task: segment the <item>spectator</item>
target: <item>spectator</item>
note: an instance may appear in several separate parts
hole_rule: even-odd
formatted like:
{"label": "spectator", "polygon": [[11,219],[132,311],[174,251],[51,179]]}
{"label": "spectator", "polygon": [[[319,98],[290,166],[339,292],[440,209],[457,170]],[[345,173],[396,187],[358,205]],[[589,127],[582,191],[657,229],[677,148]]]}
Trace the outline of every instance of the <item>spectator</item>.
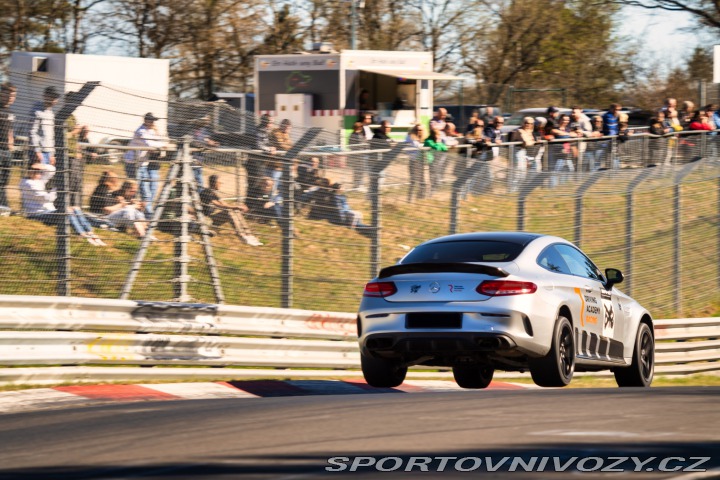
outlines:
{"label": "spectator", "polygon": [[692,119],[689,125],[689,130],[706,131],[710,131],[714,130],[714,126],[713,126],[707,113],[705,110],[697,110],[694,114]]}
{"label": "spectator", "polygon": [[551,105],[546,111],[546,116],[545,133],[546,139],[550,139],[554,138],[552,131],[557,128],[558,124],[559,113],[559,109]]}
{"label": "spectator", "polygon": [[352,210],[349,206],[347,198],[344,193],[342,188],[342,184],[338,183],[334,183],[330,188],[332,189],[335,202],[336,214],[330,218],[330,222],[336,224],[348,227],[357,230],[361,235],[370,236],[372,232],[371,227],[363,223],[362,214],[356,210]]}
{"label": "spectator", "polygon": [[318,178],[317,188],[312,192],[310,209],[308,213],[308,219],[313,220],[332,220],[337,213],[337,206],[330,180],[326,178]]}
{"label": "spectator", "polygon": [[480,118],[486,126],[487,125],[491,124],[496,116],[495,114],[494,107],[490,106],[485,107],[485,112]]}
{"label": "spectator", "polygon": [[[54,202],[57,198],[56,191],[47,191],[47,183],[54,176],[55,168],[53,164],[34,163],[28,171],[28,176],[20,182],[22,208],[27,218],[43,222],[47,225],[55,226],[61,223],[63,216],[57,212]],[[84,238],[94,246],[105,246],[105,244],[98,236],[94,234],[90,223],[81,210],[77,207],[68,207],[67,213],[70,224],[78,235]]]}
{"label": "spectator", "polygon": [[[351,155],[350,160],[353,173],[353,188],[359,191],[364,192],[368,191],[365,185],[365,177],[367,174],[367,159],[365,155]],[[368,140],[365,135],[363,122],[355,122],[353,125],[353,132],[349,135],[348,143],[351,148],[360,149],[367,145]]]}
{"label": "spectator", "polygon": [[210,130],[210,117],[203,117],[197,121],[193,133],[193,138],[191,146],[195,149],[192,154],[193,159],[192,168],[193,176],[195,180],[198,193],[202,192],[204,188],[203,175],[203,165],[205,162],[205,154],[203,150],[207,148],[214,148],[219,146],[219,142],[213,140]]}
{"label": "spectator", "polygon": [[460,198],[463,199],[467,197],[468,193],[475,195],[483,193],[490,184],[489,180],[491,175],[489,165],[487,161],[487,152],[491,145],[490,141],[484,134],[485,125],[483,120],[479,119],[474,130],[466,136],[466,141],[473,147],[472,157],[476,160],[465,173],[467,179],[460,193]]}
{"label": "spectator", "polygon": [[687,130],[695,115],[695,104],[691,101],[684,101],[682,108],[678,113],[678,117],[681,125]]}
{"label": "spectator", "polygon": [[544,117],[536,117],[533,134],[538,145],[538,149],[534,158],[532,159],[533,165],[529,165],[529,168],[534,168],[536,172],[541,172],[543,168],[543,160],[546,148],[545,137],[545,127],[547,123],[547,119]]}
{"label": "spectator", "polygon": [[[159,179],[159,152],[154,152],[151,156],[149,150],[128,150],[124,155],[126,175],[128,179],[138,180],[141,195],[146,214],[151,215],[153,211],[153,202],[157,191]],[[165,143],[160,135],[156,126],[157,117],[150,113],[146,113],[141,126],[137,128],[129,145],[133,147],[146,147],[158,149],[164,147]]]}
{"label": "spectator", "polygon": [[372,146],[376,149],[383,148],[387,148],[394,142],[389,135],[392,129],[390,122],[386,120],[382,120],[379,127],[375,132],[371,142]]}
{"label": "spectator", "polygon": [[720,130],[720,111],[717,104],[713,104],[706,106],[706,110],[710,116],[711,122],[716,130]]}
{"label": "spectator", "polygon": [[7,195],[6,188],[11,174],[14,144],[14,122],[15,118],[10,109],[16,98],[17,90],[13,84],[6,82],[0,86],[0,215],[7,215],[11,212]]}
{"label": "spectator", "polygon": [[293,147],[290,135],[291,129],[291,121],[288,119],[284,119],[280,122],[280,126],[272,131],[270,135],[270,145],[276,149],[287,152]]}
{"label": "spectator", "polygon": [[127,180],[120,185],[119,179],[114,172],[106,171],[101,176],[95,189],[90,197],[90,212],[109,222],[120,230],[125,231],[131,228],[136,237],[141,238],[146,235],[146,218],[143,212],[144,206],[136,197],[138,190],[138,183],[134,180]]}
{"label": "spectator", "polygon": [[32,120],[32,124],[30,132],[31,163],[37,163],[55,165],[55,116],[53,108],[58,102],[61,95],[54,86],[49,86],[44,90],[42,103],[35,104],[29,116]]}
{"label": "spectator", "polygon": [[[176,180],[174,185],[170,190],[168,198],[165,203],[160,221],[158,223],[158,229],[163,232],[168,233],[176,237],[181,235],[182,229],[181,225],[183,204],[183,184],[180,180]],[[188,205],[188,232],[195,234],[202,234],[202,227],[196,216],[196,211],[193,206]],[[216,232],[208,228],[206,230],[209,236],[215,236]],[[178,176],[182,177],[182,173]]]}
{"label": "spectator", "polygon": [[[97,161],[98,155],[97,149],[94,147],[81,147],[82,156],[83,160],[82,163],[84,165],[88,163],[94,163]],[[81,144],[85,143],[86,144],[90,143],[89,135],[90,131],[87,125],[82,125],[80,131],[78,135],[78,143]]]}
{"label": "spectator", "polygon": [[670,110],[677,110],[677,102],[676,98],[669,97],[664,100],[663,105],[664,106],[660,109],[665,113],[666,113]]}
{"label": "spectator", "polygon": [[616,136],[618,133],[618,121],[619,113],[621,109],[621,105],[617,103],[610,104],[609,111],[602,115],[603,125],[603,136]]}
{"label": "spectator", "polygon": [[309,202],[313,191],[317,190],[318,181],[321,177],[319,167],[320,161],[318,157],[311,157],[309,161],[301,163],[298,167],[296,181],[297,185],[295,198],[299,200],[298,210],[305,204]]}
{"label": "spectator", "polygon": [[618,118],[618,132],[617,136],[618,148],[617,154],[613,158],[613,162],[612,169],[620,169],[620,160],[621,146],[628,141],[630,136],[635,132],[628,127],[628,115],[625,113],[621,113]]}
{"label": "spectator", "polygon": [[[553,171],[559,173],[566,169],[569,173],[575,171],[573,160],[573,152],[571,144],[569,142],[558,145],[553,143],[551,151],[555,154],[551,156],[551,163],[554,159],[554,166]],[[570,127],[570,118],[566,113],[559,116],[557,127],[551,130],[554,139],[568,139],[573,137]],[[557,182],[557,178],[553,176],[552,185],[554,186]]]}
{"label": "spectator", "polygon": [[[579,106],[573,106],[571,110],[569,128],[571,132],[571,136],[577,138],[584,138],[589,137],[592,130],[590,119],[584,114]],[[574,157],[577,159],[578,165],[582,165],[584,155],[587,145],[584,141],[579,141],[572,144],[571,147]]]}
{"label": "spectator", "polygon": [[424,140],[424,146],[429,148],[431,150],[426,152],[426,157],[430,172],[430,188],[429,197],[440,187],[440,167],[442,167],[444,162],[443,158],[445,157],[448,150],[447,146],[442,141],[442,135],[440,130],[436,129],[432,129],[429,136]]}
{"label": "spectator", "polygon": [[444,132],[446,125],[447,121],[447,110],[444,108],[439,108],[435,113],[433,118],[430,121],[429,128],[430,126],[430,131],[437,130],[441,132]]}
{"label": "spectator", "polygon": [[373,121],[373,117],[369,114],[365,114],[362,118],[363,119],[362,124],[363,131],[365,138],[368,142],[372,139],[374,135],[374,131],[372,130],[371,125]]}
{"label": "spectator", "polygon": [[660,137],[662,138],[652,138],[649,143],[650,149],[650,160],[649,165],[654,165],[658,163],[662,163],[665,159],[667,154],[667,147],[668,139],[663,136],[673,131],[671,127],[666,123],[665,110],[661,109],[657,113],[655,117],[651,118],[649,122],[649,133]]}
{"label": "spectator", "polygon": [[477,110],[473,110],[472,114],[468,122],[468,124],[466,128],[466,134],[470,134],[474,132],[475,129],[481,122],[484,126],[484,121],[479,117],[479,113]]}
{"label": "spectator", "polygon": [[[78,147],[80,133],[83,127],[82,125],[78,125],[75,116],[71,114],[67,119],[65,123],[66,142],[67,152],[67,161],[66,168],[68,171],[68,178],[69,184],[67,187],[70,193],[70,199],[69,201],[71,205],[82,205],[82,191],[83,179],[85,168],[84,163],[84,159]],[[53,179],[57,181],[57,176]]]}
{"label": "spectator", "polygon": [[[668,109],[666,123],[672,130],[675,133],[685,130],[684,129],[679,120],[679,115],[677,110],[673,109]],[[676,153],[679,137],[678,135],[673,135],[668,140],[668,149],[665,164],[671,164]]]}
{"label": "spectator", "polygon": [[407,199],[410,204],[414,201],[413,197],[417,199],[425,198],[427,186],[425,180],[425,162],[423,150],[425,135],[423,124],[416,123],[409,131],[404,142],[415,148],[408,153],[408,167],[410,184],[408,188],[408,194]]}
{"label": "spectator", "polygon": [[211,220],[214,226],[218,227],[228,223],[232,224],[236,234],[240,239],[249,245],[254,246],[259,246],[263,245],[251,231],[247,223],[243,217],[242,213],[249,210],[247,206],[243,205],[232,205],[222,200],[219,195],[219,191],[221,186],[221,182],[218,175],[211,175],[209,178],[208,188],[200,194],[200,198],[204,215]]}
{"label": "spectator", "polygon": [[261,178],[264,177],[267,167],[267,155],[274,155],[276,152],[275,147],[270,145],[269,134],[273,124],[272,119],[269,115],[265,114],[260,117],[260,120],[255,130],[253,149],[259,150],[262,154],[250,154],[245,164],[246,176],[246,196],[250,194],[250,191]]}
{"label": "spectator", "polygon": [[274,218],[279,224],[282,217],[282,197],[272,195],[273,187],[273,180],[268,177],[261,177],[253,186],[245,202],[248,208],[248,213],[259,220],[261,222],[266,223]]}
{"label": "spectator", "polygon": [[512,169],[511,187],[511,191],[515,191],[526,176],[528,163],[528,158],[535,158],[537,148],[535,147],[536,143],[535,137],[533,133],[535,126],[535,120],[531,117],[525,117],[521,127],[513,132],[510,139],[511,142],[521,142],[515,153],[515,162]]}

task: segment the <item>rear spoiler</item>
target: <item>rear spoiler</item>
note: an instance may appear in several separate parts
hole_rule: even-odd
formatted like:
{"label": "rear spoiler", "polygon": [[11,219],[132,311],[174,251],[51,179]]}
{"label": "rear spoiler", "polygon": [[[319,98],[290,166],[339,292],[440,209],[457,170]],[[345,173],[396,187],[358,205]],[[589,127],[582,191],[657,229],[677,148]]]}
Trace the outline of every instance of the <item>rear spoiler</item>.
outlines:
{"label": "rear spoiler", "polygon": [[449,272],[468,273],[483,274],[498,277],[506,277],[510,274],[501,268],[482,264],[462,263],[413,263],[409,264],[401,264],[395,265],[381,269],[378,278],[386,278],[390,276],[417,273],[438,273]]}

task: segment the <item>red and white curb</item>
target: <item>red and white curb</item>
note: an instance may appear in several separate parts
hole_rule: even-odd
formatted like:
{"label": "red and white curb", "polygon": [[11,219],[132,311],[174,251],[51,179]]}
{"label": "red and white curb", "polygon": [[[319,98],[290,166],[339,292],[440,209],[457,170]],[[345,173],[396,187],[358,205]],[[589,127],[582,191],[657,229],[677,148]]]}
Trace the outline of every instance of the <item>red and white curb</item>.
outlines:
{"label": "red and white curb", "polygon": [[[415,380],[406,382],[395,388],[373,388],[360,379],[348,379],[344,380],[293,380],[289,381],[267,380],[154,384],[90,385],[64,386],[14,391],[0,392],[0,414],[55,408],[66,408],[109,403],[123,402],[237,398],[247,399],[264,397],[390,393],[447,392],[470,391],[457,386],[454,382],[442,380]],[[519,390],[537,388],[533,385],[493,382],[486,390]]]}

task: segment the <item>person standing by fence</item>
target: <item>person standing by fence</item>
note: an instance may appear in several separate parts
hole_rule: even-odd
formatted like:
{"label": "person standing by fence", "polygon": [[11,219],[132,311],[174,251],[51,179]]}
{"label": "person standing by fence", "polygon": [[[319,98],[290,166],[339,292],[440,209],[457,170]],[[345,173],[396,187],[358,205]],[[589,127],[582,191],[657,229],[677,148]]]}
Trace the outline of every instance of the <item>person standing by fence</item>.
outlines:
{"label": "person standing by fence", "polygon": [[30,144],[31,148],[30,157],[30,164],[39,163],[44,164],[55,165],[55,116],[53,108],[57,103],[60,97],[60,94],[55,87],[49,86],[44,91],[43,102],[35,104],[30,115],[32,122],[30,133]]}
{"label": "person standing by fence", "polygon": [[[124,154],[125,166],[125,171],[128,179],[138,180],[140,188],[140,196],[145,205],[146,214],[151,215],[153,211],[153,202],[157,191],[159,179],[159,152],[154,152],[152,156],[148,150],[129,150]],[[165,144],[159,134],[155,122],[159,119],[151,113],[146,113],[142,124],[135,132],[129,146],[140,147],[162,148]]]}
{"label": "person standing by fence", "polygon": [[10,177],[12,166],[12,154],[14,146],[14,123],[15,117],[10,111],[10,107],[15,101],[17,90],[15,86],[10,83],[4,83],[0,88],[0,215],[4,215],[9,214],[11,210],[9,206],[6,189]]}

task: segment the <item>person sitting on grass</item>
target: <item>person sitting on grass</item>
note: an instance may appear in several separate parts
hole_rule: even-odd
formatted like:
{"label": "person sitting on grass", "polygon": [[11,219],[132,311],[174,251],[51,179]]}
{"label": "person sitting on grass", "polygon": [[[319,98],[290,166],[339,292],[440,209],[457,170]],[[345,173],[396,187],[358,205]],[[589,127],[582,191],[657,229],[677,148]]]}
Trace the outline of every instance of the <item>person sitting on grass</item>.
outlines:
{"label": "person sitting on grass", "polygon": [[261,177],[254,185],[249,192],[246,199],[246,203],[250,214],[259,221],[263,223],[267,223],[273,219],[279,223],[282,216],[282,197],[278,195],[272,195],[274,183],[270,177]]}
{"label": "person sitting on grass", "polygon": [[138,183],[131,179],[121,184],[117,174],[106,170],[101,176],[95,189],[90,197],[90,213],[98,216],[120,230],[125,231],[131,228],[136,237],[141,238],[146,235],[146,220],[143,203],[135,198],[138,191]]}
{"label": "person sitting on grass", "polygon": [[[63,221],[63,215],[58,212],[54,203],[57,199],[56,191],[47,191],[47,182],[54,176],[56,170],[53,165],[36,163],[30,167],[26,178],[21,181],[20,185],[22,206],[27,218],[40,221],[47,225],[56,226]],[[67,213],[70,224],[77,234],[84,238],[91,244],[97,246],[103,246],[107,245],[93,232],[92,226],[79,207],[68,207]]]}
{"label": "person sitting on grass", "polygon": [[208,188],[204,189],[200,195],[203,210],[203,214],[211,220],[214,226],[220,226],[226,223],[231,223],[238,237],[250,246],[259,246],[263,245],[251,231],[242,214],[248,211],[248,207],[242,204],[238,205],[232,205],[222,200],[219,195],[219,191],[221,186],[221,182],[218,175],[211,175],[208,180]]}
{"label": "person sitting on grass", "polygon": [[341,183],[335,183],[331,185],[336,209],[333,215],[329,219],[331,223],[348,227],[356,230],[361,234],[369,237],[372,232],[370,226],[364,224],[361,212],[351,209]]}

